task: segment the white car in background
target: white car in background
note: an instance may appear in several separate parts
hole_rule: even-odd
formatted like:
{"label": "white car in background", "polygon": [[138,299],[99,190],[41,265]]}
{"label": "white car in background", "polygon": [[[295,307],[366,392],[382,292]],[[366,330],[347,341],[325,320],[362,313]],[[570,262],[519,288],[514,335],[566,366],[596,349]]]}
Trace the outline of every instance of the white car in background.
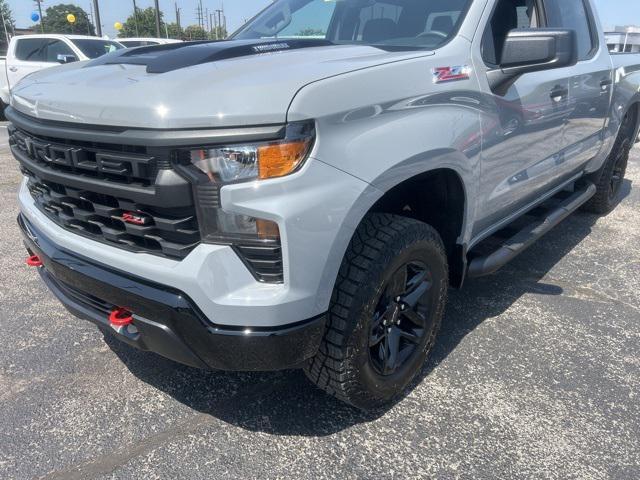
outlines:
{"label": "white car in background", "polygon": [[77,61],[93,59],[116,50],[126,48],[116,41],[96,37],[75,35],[42,34],[19,36],[12,38],[8,46],[6,58],[0,60],[0,110],[4,110],[10,101],[10,91],[21,79],[30,74],[40,70],[58,65]]}
{"label": "white car in background", "polygon": [[180,40],[160,38],[118,38],[117,41],[126,47],[131,48],[143,46],[150,46],[168,44],[173,43],[177,43],[181,42]]}

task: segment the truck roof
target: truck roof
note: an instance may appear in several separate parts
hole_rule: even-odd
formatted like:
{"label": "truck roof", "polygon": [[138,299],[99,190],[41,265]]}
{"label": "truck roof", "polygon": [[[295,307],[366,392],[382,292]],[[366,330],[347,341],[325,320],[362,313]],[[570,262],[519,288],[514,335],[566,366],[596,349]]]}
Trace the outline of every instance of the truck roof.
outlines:
{"label": "truck roof", "polygon": [[14,37],[15,39],[26,38],[44,38],[67,39],[71,40],[74,39],[82,39],[99,40],[118,41],[116,40],[107,39],[100,37],[94,36],[80,35],[58,34],[31,34],[27,35],[21,35]]}

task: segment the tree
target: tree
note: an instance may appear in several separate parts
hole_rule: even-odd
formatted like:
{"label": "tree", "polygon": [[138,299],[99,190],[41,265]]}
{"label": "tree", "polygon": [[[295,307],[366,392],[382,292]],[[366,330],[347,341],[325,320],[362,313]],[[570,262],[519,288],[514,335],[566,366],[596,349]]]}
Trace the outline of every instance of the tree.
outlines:
{"label": "tree", "polygon": [[306,28],[298,32],[297,36],[302,37],[324,37],[326,36],[326,32],[325,32],[321,29]]}
{"label": "tree", "polygon": [[208,40],[208,35],[204,28],[198,25],[191,25],[187,27],[184,32],[184,35],[187,40]]}
{"label": "tree", "polygon": [[213,31],[209,32],[209,39],[214,40],[220,40],[225,39],[228,35],[228,33],[224,26],[217,26],[215,27],[214,27]]}
{"label": "tree", "polygon": [[1,16],[4,20],[4,25],[0,26],[0,36],[3,44],[6,39],[5,32],[10,36],[13,32],[15,27],[15,23],[12,12],[6,0],[0,0],[0,10]]}
{"label": "tree", "polygon": [[[95,37],[95,30],[93,25],[89,20],[87,12],[80,7],[72,4],[60,4],[47,8],[44,17],[44,29],[46,33],[71,34],[90,35]],[[68,14],[73,14],[77,20],[73,24],[67,21]]]}
{"label": "tree", "polygon": [[183,29],[178,27],[177,23],[173,22],[174,23],[170,23],[166,24],[166,30],[168,33],[169,38],[180,40],[182,40],[184,36],[184,32]]}
{"label": "tree", "polygon": [[[136,11],[136,16],[132,13],[123,24],[123,28],[119,32],[118,36],[122,38],[135,37],[156,37],[155,9],[151,7],[145,9],[137,8]],[[160,27],[161,34],[165,32],[165,25],[163,21],[163,14],[160,10]]]}

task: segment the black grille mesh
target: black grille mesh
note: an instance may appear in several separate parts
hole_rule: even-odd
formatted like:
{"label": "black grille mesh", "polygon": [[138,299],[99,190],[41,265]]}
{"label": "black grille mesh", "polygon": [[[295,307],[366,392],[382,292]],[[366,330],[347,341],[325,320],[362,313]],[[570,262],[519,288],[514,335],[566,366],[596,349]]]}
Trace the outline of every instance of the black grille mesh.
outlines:
{"label": "black grille mesh", "polygon": [[[146,206],[132,203],[127,200],[72,188],[50,182],[42,181],[29,172],[25,172],[29,177],[28,187],[38,208],[56,223],[62,226],[92,239],[130,250],[158,254],[170,257],[183,258],[200,242],[200,234],[195,216],[186,209],[175,210],[165,209],[161,212]],[[133,215],[133,219],[137,224],[125,220],[125,214]]]}

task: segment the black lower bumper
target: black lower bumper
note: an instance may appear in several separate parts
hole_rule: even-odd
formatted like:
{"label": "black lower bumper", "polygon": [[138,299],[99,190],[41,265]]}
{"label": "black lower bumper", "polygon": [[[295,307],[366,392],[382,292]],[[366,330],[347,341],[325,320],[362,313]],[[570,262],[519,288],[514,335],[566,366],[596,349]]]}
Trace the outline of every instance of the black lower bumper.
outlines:
{"label": "black lower bumper", "polygon": [[[70,253],[52,243],[21,215],[18,218],[28,252],[39,257],[43,264],[38,271],[48,287],[71,313],[80,318],[93,322],[128,344],[143,350],[152,351],[172,360],[198,368],[239,371],[278,370],[297,367],[316,353],[324,331],[325,315],[281,328],[257,328],[223,327],[206,318],[193,302],[182,292],[137,278]],[[110,312],[117,307],[125,307],[133,313],[134,320],[132,325],[118,328],[111,326],[108,319]]]}

